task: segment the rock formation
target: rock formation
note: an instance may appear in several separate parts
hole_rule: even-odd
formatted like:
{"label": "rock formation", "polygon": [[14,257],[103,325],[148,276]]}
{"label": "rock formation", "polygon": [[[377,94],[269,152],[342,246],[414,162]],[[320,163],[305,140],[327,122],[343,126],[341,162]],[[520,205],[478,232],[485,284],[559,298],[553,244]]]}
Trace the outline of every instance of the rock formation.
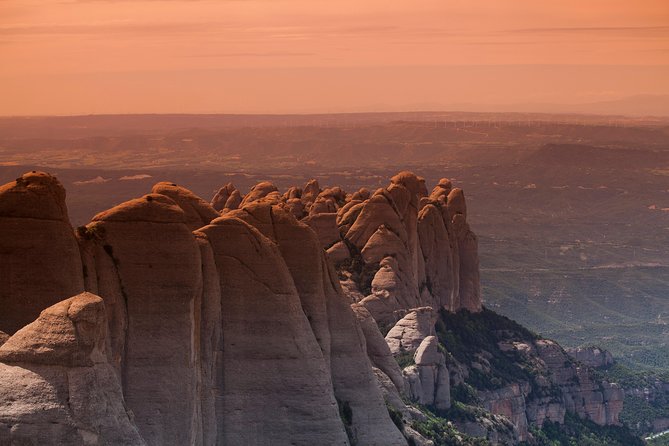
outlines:
{"label": "rock formation", "polygon": [[125,406],[121,386],[113,367],[109,363],[106,349],[107,327],[103,299],[90,293],[83,293],[46,308],[36,320],[19,330],[0,347],[0,444],[117,445],[141,446],[145,444],[132,421],[132,416]]}
{"label": "rock formation", "polygon": [[0,329],[10,335],[35,319],[41,311],[57,302],[64,297],[72,296],[84,290],[82,265],[74,233],[69,222],[65,201],[65,190],[59,181],[51,175],[34,171],[25,174],[15,181],[0,187]]}
{"label": "rock formation", "polygon": [[190,230],[195,230],[207,224],[220,215],[211,205],[185,188],[177,186],[175,183],[161,182],[153,186],[151,193],[160,194],[171,198],[184,212],[186,219],[186,223]]}
{"label": "rock formation", "polygon": [[403,352],[415,352],[426,337],[434,334],[434,327],[437,317],[432,307],[423,307],[413,309],[392,327],[385,338],[392,354],[396,355]]}
{"label": "rock formation", "polygon": [[[219,277],[221,300],[220,366],[216,369],[216,425],[219,433],[217,441],[227,444],[266,444],[271,438],[278,444],[287,444],[292,441],[296,444],[347,444],[345,429],[338,420],[337,405],[323,354],[310,328],[308,319],[302,311],[298,293],[277,246],[250,225],[237,218],[225,216],[198,231],[210,243]],[[302,429],[307,424],[311,429]]]}
{"label": "rock formation", "polygon": [[566,410],[577,414],[583,418],[587,418],[600,425],[613,424],[619,424],[618,416],[622,409],[623,391],[615,384],[597,381],[590,368],[573,365],[565,351],[554,341],[546,340],[538,340],[535,344],[539,356],[549,371],[548,376],[550,381],[561,388],[563,392]]}
{"label": "rock formation", "polygon": [[95,216],[80,234],[87,275],[87,289],[104,298],[110,325],[111,355],[120,375],[127,404],[134,414],[136,424],[148,444],[163,444],[168,441],[183,444],[193,443],[200,437],[198,398],[199,317],[197,313],[201,304],[202,266],[200,250],[189,228],[187,215],[176,202],[162,194],[150,194],[141,198],[128,201]]}
{"label": "rock formation", "polygon": [[409,394],[413,400],[421,404],[433,407],[439,410],[444,410],[450,408],[451,404],[450,391],[450,382],[449,371],[445,364],[445,357],[438,349],[439,344],[436,336],[429,336],[423,339],[414,356],[415,365],[405,368],[404,373],[406,377],[409,388]]}
{"label": "rock formation", "polygon": [[[68,220],[63,186],[51,175],[31,171],[0,190],[0,445],[25,443],[163,445],[384,445],[431,444],[411,424],[427,417],[413,403],[444,412],[451,406],[451,387],[463,384],[467,369],[445,350],[434,329],[441,312],[481,312],[477,240],[468,223],[464,193],[443,178],[429,194],[424,180],[410,172],[399,172],[385,188],[347,193],[339,187],[321,188],[316,179],[282,193],[270,182],[258,183],[244,197],[231,183],[221,188],[210,204],[176,183],[157,183],[148,195],[122,203],[95,216],[90,223],[73,231]],[[622,398],[617,386],[596,381],[588,368],[574,365],[558,345],[544,340],[525,345],[517,342],[504,347],[528,353],[541,371],[546,389],[560,388],[560,397],[529,398],[528,383],[515,383],[477,396],[491,415],[487,421],[462,427],[494,439],[525,439],[528,424],[562,420],[567,409],[600,424],[617,424]],[[478,367],[491,367],[482,355]]]}
{"label": "rock formation", "polygon": [[228,201],[233,193],[237,190],[232,183],[229,183],[219,189],[214,196],[211,201],[211,206],[217,211],[221,211],[225,208]]}
{"label": "rock formation", "polygon": [[591,347],[565,348],[566,353],[578,361],[590,367],[596,368],[609,366],[613,364],[614,360],[610,352],[597,347]]}

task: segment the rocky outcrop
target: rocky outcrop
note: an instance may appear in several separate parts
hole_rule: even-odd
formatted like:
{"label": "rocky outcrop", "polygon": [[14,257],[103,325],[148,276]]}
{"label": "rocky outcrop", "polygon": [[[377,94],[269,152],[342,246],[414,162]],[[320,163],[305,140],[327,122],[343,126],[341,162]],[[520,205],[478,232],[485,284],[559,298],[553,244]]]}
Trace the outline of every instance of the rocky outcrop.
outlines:
{"label": "rocky outcrop", "polygon": [[464,192],[459,188],[454,188],[448,194],[446,208],[452,220],[453,229],[457,239],[459,264],[459,282],[457,308],[465,308],[473,312],[481,310],[481,299],[479,269],[478,246],[478,240],[475,234],[471,230],[467,221],[467,213]]}
{"label": "rocky outcrop", "polygon": [[[492,414],[500,415],[505,417],[513,423],[515,436],[520,441],[526,441],[528,438],[528,428],[529,426],[527,416],[526,397],[530,390],[528,383],[514,383],[495,390],[478,392],[482,406]],[[553,421],[562,420],[564,416],[564,411],[562,411],[561,418],[557,417],[553,418],[545,414],[540,424],[535,420],[536,426],[541,426],[546,419]]]}
{"label": "rocky outcrop", "polygon": [[107,326],[103,301],[100,297],[86,292],[46,308],[35,321],[18,331],[0,347],[0,444],[119,445],[145,445],[132,420],[132,416],[125,406],[120,383],[114,369],[107,360]]}
{"label": "rocky outcrop", "polygon": [[[350,201],[338,211],[337,222],[346,244],[360,254],[362,261],[367,265],[379,264],[378,270],[371,283],[371,293],[361,301],[380,324],[394,323],[402,311],[421,306],[431,306],[436,309],[445,308],[453,312],[463,307],[473,311],[480,311],[480,287],[478,283],[478,259],[476,238],[467,225],[464,197],[458,188],[456,193],[444,187],[448,180],[443,179],[428,199],[424,180],[409,172],[402,172],[393,178],[387,188],[377,190],[370,198],[363,201]],[[340,247],[333,251],[338,259],[345,258]],[[356,198],[363,198],[364,194],[358,194]],[[451,195],[451,205],[447,204]]]}
{"label": "rocky outcrop", "polygon": [[415,365],[405,368],[403,372],[405,376],[411,399],[421,404],[433,407],[439,410],[445,410],[451,407],[450,388],[450,382],[449,371],[445,364],[445,358],[443,353],[439,351],[439,344],[436,336],[428,336],[421,343],[414,356]]}
{"label": "rocky outcrop", "polygon": [[[467,223],[466,203],[462,190],[454,187],[448,179],[442,178],[429,195],[424,180],[407,170],[392,177],[389,185],[372,193],[364,188],[351,194],[338,187],[321,188],[314,178],[302,188],[292,187],[281,195],[272,183],[262,182],[253,187],[240,203],[222,208],[224,212],[262,200],[278,205],[312,228],[318,236],[321,245],[338,265],[339,272],[351,278],[344,288],[350,299],[365,306],[379,325],[388,326],[394,324],[408,309],[427,306],[455,311],[464,308],[475,312],[481,309],[477,239]],[[223,199],[237,192],[229,185],[221,188],[213,201],[219,208]],[[363,278],[355,268],[364,270]]]}
{"label": "rocky outcrop", "polygon": [[272,193],[279,190],[270,182],[265,181],[257,184],[250,190],[248,194],[244,196],[239,206],[241,208],[248,204],[266,197]]}
{"label": "rocky outcrop", "polygon": [[[315,180],[281,194],[272,183],[259,183],[244,197],[230,183],[219,190],[211,205],[176,183],[156,183],[151,193],[98,214],[89,224],[72,231],[64,204],[65,191],[54,177],[34,172],[0,188],[0,396],[0,443],[20,443],[27,438],[70,444],[115,444],[384,445],[431,444],[409,425],[426,418],[413,402],[441,412],[451,407],[451,389],[464,384],[468,373],[485,373],[495,366],[490,354],[475,352],[467,366],[454,360],[442,343],[444,314],[482,314],[476,238],[468,224],[464,193],[443,178],[429,194],[422,178],[404,171],[373,193],[363,189],[350,194],[338,187],[321,188]],[[465,421],[461,428],[501,441],[526,439],[528,424],[563,420],[567,410],[600,424],[617,424],[623,396],[616,385],[596,380],[590,369],[571,360],[558,345],[542,339],[521,342],[515,339],[499,347],[523,357],[540,378],[481,390],[475,398],[490,417]]]}
{"label": "rocky outcrop", "polygon": [[10,335],[37,318],[42,310],[56,303],[64,296],[72,296],[84,290],[83,271],[77,243],[69,221],[65,201],[65,189],[55,177],[45,173],[33,171],[23,175],[15,181],[0,187],[0,329]]}
{"label": "rocky outcrop", "polygon": [[391,328],[385,338],[386,341],[392,354],[396,355],[405,352],[412,352],[416,351],[426,337],[433,335],[435,323],[437,319],[437,315],[431,307],[423,307],[413,309],[409,312]]}
{"label": "rocky outcrop", "polygon": [[197,311],[201,305],[202,265],[200,250],[189,228],[186,214],[176,202],[162,194],[150,194],[140,198],[126,202],[97,215],[82,233],[82,248],[88,273],[87,288],[104,298],[110,323],[111,353],[113,362],[121,377],[126,402],[135,415],[135,421],[144,439],[150,444],[163,444],[170,442],[189,444],[198,441],[200,434],[199,400],[197,391],[199,376],[198,364],[200,327]]}
{"label": "rocky outcrop", "polygon": [[[313,335],[288,268],[283,261],[278,247],[252,226],[237,218],[225,216],[215,220],[198,232],[210,243],[219,277],[221,293],[221,349],[223,353],[217,373],[216,408],[216,423],[220,442],[234,444],[269,444],[271,439],[278,444],[347,444],[346,433],[340,421],[328,371],[321,348]],[[311,427],[307,430],[303,429],[304,424]]]}
{"label": "rocky outcrop", "polygon": [[378,326],[369,312],[364,306],[357,304],[353,304],[352,307],[360,325],[365,339],[367,353],[373,365],[386,375],[394,385],[398,392],[404,392],[405,388],[405,384],[402,372],[390,349],[388,344],[379,331]]}
{"label": "rocky outcrop", "polygon": [[317,235],[322,247],[326,249],[337,243],[341,239],[339,230],[336,223],[336,213],[316,213],[305,217],[302,221],[310,227]]}
{"label": "rocky outcrop", "polygon": [[226,204],[230,198],[233,193],[237,190],[232,183],[228,183],[219,189],[214,196],[211,201],[211,206],[217,211],[221,211],[226,208]]}
{"label": "rocky outcrop", "polygon": [[515,342],[501,346],[503,350],[513,350],[523,358],[524,363],[533,368],[537,376],[533,385],[525,381],[514,383],[497,390],[479,392],[479,397],[484,405],[490,412],[505,416],[512,420],[518,431],[519,438],[526,438],[528,424],[540,426],[546,421],[563,423],[566,412],[575,413],[600,425],[619,425],[619,415],[622,410],[623,400],[623,392],[618,385],[596,379],[591,369],[574,362],[558,344],[549,340],[539,339],[533,342]]}
{"label": "rocky outcrop", "polygon": [[[171,183],[158,183],[149,195],[122,204],[100,214],[74,234],[67,220],[62,187],[52,176],[29,173],[28,180],[3,187],[2,218],[31,218],[35,207],[50,214],[64,234],[48,233],[73,243],[74,272],[68,272],[68,258],[62,259],[59,271],[75,285],[99,294],[106,304],[98,306],[104,328],[106,379],[117,384],[114,404],[133,416],[129,428],[136,436],[125,444],[311,444],[406,445],[405,439],[390,418],[366,352],[367,340],[314,231],[282,206],[278,192],[268,183],[255,188],[240,211],[227,206],[224,217],[188,190]],[[60,367],[99,367],[77,362],[88,354],[66,349],[60,352],[61,341],[29,326],[4,342],[2,363],[57,361]],[[391,367],[392,355],[379,349],[378,360],[402,384],[398,368]],[[86,438],[72,441],[94,442],[103,435],[73,421]],[[25,294],[40,295],[40,280],[25,284]],[[108,409],[101,396],[92,394],[101,404],[90,408],[92,415]],[[384,343],[377,327],[367,324],[367,333]],[[11,240],[3,240],[3,250],[16,257]],[[32,420],[40,406],[29,406],[24,418]],[[35,264],[42,252],[29,252],[26,259]],[[44,352],[42,346],[53,341],[57,344]],[[328,193],[339,200],[343,195],[335,190]],[[20,429],[37,436],[26,424]],[[56,419],[72,415],[53,412]],[[236,196],[231,190],[225,204]],[[71,402],[84,396],[71,394]],[[124,426],[117,435],[127,437]],[[29,209],[20,209],[25,198]],[[75,339],[77,349],[85,346]]]}
{"label": "rocky outcrop", "polygon": [[571,357],[584,364],[590,367],[596,368],[609,366],[613,364],[614,361],[611,353],[598,347],[592,346],[588,347],[566,348],[565,350]]}
{"label": "rocky outcrop", "polygon": [[221,215],[208,203],[187,189],[179,186],[174,183],[162,182],[155,185],[152,189],[152,193],[164,195],[171,199],[181,208],[185,215],[186,223],[190,230],[195,230],[208,224],[214,219]]}
{"label": "rocky outcrop", "polygon": [[564,350],[555,341],[545,340],[539,340],[535,344],[539,356],[548,369],[550,381],[559,387],[562,393],[566,410],[577,413],[581,417],[589,419],[600,425],[619,424],[619,415],[622,408],[624,393],[616,384],[596,380],[591,369],[573,364]]}
{"label": "rocky outcrop", "polygon": [[421,298],[424,304],[430,305],[434,308],[445,308],[451,311],[458,311],[459,273],[460,269],[458,264],[459,260],[458,246],[447,211],[444,207],[437,202],[425,204],[419,212],[417,227],[424,270],[420,286],[421,292]]}
{"label": "rocky outcrop", "polygon": [[255,227],[277,245],[298,293],[303,312],[310,324],[312,333],[302,333],[303,337],[314,337],[319,344],[326,364],[329,368],[335,397],[340,403],[350,408],[352,415],[348,430],[355,444],[404,444],[404,440],[384,410],[385,405],[365,353],[365,339],[351,309],[342,292],[335,275],[327,261],[314,232],[285,211],[268,203],[256,202],[239,211],[225,215],[244,220]]}

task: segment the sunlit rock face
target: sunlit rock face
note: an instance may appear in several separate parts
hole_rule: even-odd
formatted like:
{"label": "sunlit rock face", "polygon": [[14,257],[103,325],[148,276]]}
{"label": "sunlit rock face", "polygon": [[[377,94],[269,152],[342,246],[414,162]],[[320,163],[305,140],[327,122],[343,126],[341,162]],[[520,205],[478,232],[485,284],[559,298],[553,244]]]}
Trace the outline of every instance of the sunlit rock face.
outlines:
{"label": "sunlit rock face", "polygon": [[[198,231],[210,243],[221,292],[221,330],[218,349],[222,351],[215,372],[215,422],[218,432],[218,440],[226,444],[268,444],[271,438],[279,444],[287,444],[292,439],[297,444],[347,444],[346,432],[338,419],[338,411],[327,366],[321,349],[302,309],[299,295],[278,247],[270,240],[243,220],[230,216],[224,216]],[[302,429],[307,424],[311,429]]]}
{"label": "sunlit rock face", "polygon": [[[350,300],[363,304],[379,325],[390,326],[413,308],[429,306],[436,310],[444,308],[452,312],[464,308],[474,312],[481,310],[477,237],[468,226],[464,193],[443,177],[429,194],[424,179],[406,170],[392,177],[389,185],[372,193],[365,188],[350,194],[338,187],[321,188],[317,180],[312,179],[301,189],[294,186],[280,196],[272,196],[276,191],[271,183],[259,183],[243,198],[242,207],[261,200],[277,204],[313,229],[340,273],[348,276],[341,283]],[[225,186],[217,195],[225,196],[229,192]]]}
{"label": "sunlit rock face", "polygon": [[195,441],[200,437],[198,396],[200,316],[196,314],[201,305],[202,265],[200,250],[190,230],[188,216],[175,201],[163,194],[151,194],[123,203],[94,217],[81,233],[81,241],[87,273],[87,288],[105,300],[109,322],[112,360],[120,376],[127,404],[134,414],[139,431],[150,445],[173,441],[183,444]]}
{"label": "sunlit rock face", "polygon": [[[265,199],[248,205],[239,211],[227,214],[225,218],[237,218],[251,224],[276,245],[290,275],[288,282],[294,284],[302,311],[302,317],[306,316],[310,330],[299,335],[306,340],[312,339],[317,342],[331,383],[330,394],[343,405],[348,406],[353,414],[349,428],[350,435],[357,444],[406,444],[402,436],[389,418],[364,348],[365,338],[350,306],[340,287],[335,273],[327,260],[317,236],[308,226],[297,221],[293,215]],[[309,376],[320,376],[307,370],[301,364],[300,368],[306,375],[295,381],[299,384],[302,380],[313,381]],[[317,396],[325,395],[322,389],[315,392]]]}
{"label": "sunlit rock face", "polygon": [[108,358],[108,331],[103,299],[90,293],[82,293],[43,310],[37,319],[17,332],[0,347],[0,444],[117,445],[142,446],[146,444],[132,421],[132,415],[125,404],[120,381]]}
{"label": "sunlit rock face", "polygon": [[[364,296],[362,302],[380,324],[393,324],[406,310],[429,305],[436,310],[443,308],[453,311],[465,308],[471,311],[479,311],[481,307],[478,263],[477,242],[467,223],[464,196],[458,188],[454,194],[447,179],[442,179],[428,197],[423,179],[409,172],[403,172],[393,177],[387,188],[377,190],[370,199],[342,207],[338,220],[344,244],[349,247],[350,257],[360,256],[364,265],[377,267],[369,288],[360,290]],[[340,246],[333,245],[332,253],[340,262],[347,259]],[[366,288],[367,284],[358,282],[359,288]]]}

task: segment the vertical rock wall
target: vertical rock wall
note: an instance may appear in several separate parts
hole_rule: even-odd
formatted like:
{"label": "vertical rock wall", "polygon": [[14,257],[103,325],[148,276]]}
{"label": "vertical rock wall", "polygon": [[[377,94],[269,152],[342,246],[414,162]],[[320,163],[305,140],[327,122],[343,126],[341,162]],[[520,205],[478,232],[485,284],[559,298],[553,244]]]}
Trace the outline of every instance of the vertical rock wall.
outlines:
{"label": "vertical rock wall", "polygon": [[12,334],[38,317],[41,311],[62,299],[84,291],[82,264],[73,231],[69,222],[65,201],[65,190],[59,181],[51,175],[34,171],[25,174],[15,181],[0,187],[0,330]]}

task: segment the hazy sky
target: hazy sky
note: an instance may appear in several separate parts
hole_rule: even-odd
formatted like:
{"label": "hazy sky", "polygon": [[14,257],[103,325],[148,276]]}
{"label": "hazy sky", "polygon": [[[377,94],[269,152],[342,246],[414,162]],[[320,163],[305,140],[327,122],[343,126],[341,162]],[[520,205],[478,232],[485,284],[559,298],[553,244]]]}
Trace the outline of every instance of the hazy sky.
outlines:
{"label": "hazy sky", "polygon": [[285,112],[439,108],[461,104],[577,103],[610,100],[637,94],[669,94],[669,0],[337,0],[0,0],[0,115],[155,112]]}

